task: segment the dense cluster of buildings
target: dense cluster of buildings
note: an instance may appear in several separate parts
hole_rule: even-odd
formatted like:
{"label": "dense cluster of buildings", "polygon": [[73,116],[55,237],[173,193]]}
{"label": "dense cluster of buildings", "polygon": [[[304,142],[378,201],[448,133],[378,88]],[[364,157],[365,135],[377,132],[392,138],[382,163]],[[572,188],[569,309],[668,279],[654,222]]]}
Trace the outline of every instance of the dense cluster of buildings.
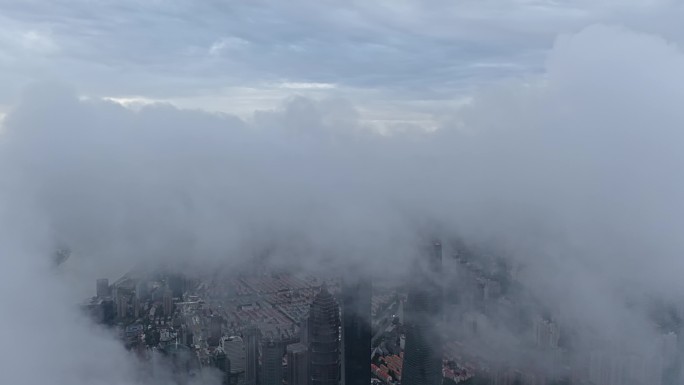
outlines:
{"label": "dense cluster of buildings", "polygon": [[[401,289],[373,290],[369,279],[328,280],[285,273],[266,273],[259,275],[219,277],[209,281],[189,280],[179,275],[130,273],[112,284],[106,279],[96,280],[96,295],[82,306],[98,322],[116,328],[127,347],[149,362],[169,362],[154,369],[169,371],[179,384],[186,383],[208,371],[220,372],[225,385],[416,385],[455,384],[526,385],[585,384],[589,385],[666,384],[666,368],[673,367],[679,344],[676,333],[664,334],[661,343],[662,353],[649,358],[604,349],[595,351],[568,366],[562,345],[560,323],[547,316],[538,316],[531,322],[529,344],[535,351],[543,353],[544,363],[498,363],[480,355],[465,340],[487,329],[489,304],[513,307],[502,294],[502,284],[478,266],[466,265],[473,276],[468,278],[475,289],[462,297],[458,319],[446,319],[444,288],[441,242],[432,242],[420,252],[411,277]],[[444,332],[447,322],[450,329],[461,330],[456,339]]]}
{"label": "dense cluster of buildings", "polygon": [[[84,307],[99,322],[116,327],[128,347],[146,357],[152,352],[190,362],[180,366],[200,372],[202,368],[211,367],[223,373],[224,383],[234,385],[337,385],[341,384],[366,385],[374,378],[388,383],[433,384],[442,379],[442,360],[440,342],[435,332],[434,321],[440,315],[441,289],[432,275],[438,272],[441,261],[441,244],[435,243],[429,252],[428,267],[420,266],[422,272],[411,286],[407,299],[395,293],[381,293],[373,298],[370,279],[323,280],[280,273],[218,279],[213,282],[189,282],[179,275],[160,275],[128,274],[111,285],[105,278],[96,282],[97,294]],[[406,326],[406,352],[397,344],[396,357],[381,355],[371,347],[373,340],[384,333],[373,334],[373,326],[383,331],[398,331],[401,326],[395,313],[407,302],[408,308]],[[395,378],[383,378],[376,368],[385,368],[392,361]],[[397,365],[397,357],[403,357],[402,364]],[[402,379],[401,366],[406,368]]]}

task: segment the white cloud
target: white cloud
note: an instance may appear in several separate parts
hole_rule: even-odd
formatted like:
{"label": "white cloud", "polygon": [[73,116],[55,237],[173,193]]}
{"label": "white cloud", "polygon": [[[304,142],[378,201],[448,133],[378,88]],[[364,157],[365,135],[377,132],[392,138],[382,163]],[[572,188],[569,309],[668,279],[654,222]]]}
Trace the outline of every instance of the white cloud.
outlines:
{"label": "white cloud", "polygon": [[[134,94],[153,99],[219,97],[227,85],[238,87],[263,87],[265,93],[282,78],[293,84],[335,84],[330,93],[338,93],[339,89],[380,90],[375,96],[385,98],[444,99],[466,96],[474,87],[502,79],[538,73],[542,68],[544,54],[558,34],[574,32],[589,24],[603,21],[634,26],[640,30],[656,32],[676,41],[684,41],[684,30],[679,22],[683,9],[674,2],[553,1],[483,1],[455,2],[440,0],[431,1],[320,3],[298,2],[294,6],[271,0],[249,5],[214,2],[99,2],[97,12],[84,12],[93,5],[84,0],[55,0],[48,5],[35,2],[0,2],[0,48],[0,80],[7,86],[0,90],[0,103],[7,103],[21,87],[32,81],[54,78],[76,85],[85,93],[98,96]],[[17,53],[17,45],[27,52],[44,56],[41,60]]]}
{"label": "white cloud", "polygon": [[225,37],[218,40],[211,45],[209,49],[209,54],[213,56],[218,56],[228,52],[245,48],[250,44],[247,40],[236,37]]}
{"label": "white cloud", "polygon": [[152,99],[143,97],[105,97],[102,99],[114,102],[128,108],[137,109],[147,105],[149,105],[162,102],[162,101]]}
{"label": "white cloud", "polygon": [[55,43],[50,34],[41,33],[35,30],[31,30],[26,32],[22,34],[21,39],[21,46],[28,51],[41,54],[51,54],[56,52],[59,50],[59,46]]}
{"label": "white cloud", "polygon": [[296,90],[324,90],[337,88],[335,84],[325,83],[301,82],[284,82],[277,85],[281,88],[291,89]]}

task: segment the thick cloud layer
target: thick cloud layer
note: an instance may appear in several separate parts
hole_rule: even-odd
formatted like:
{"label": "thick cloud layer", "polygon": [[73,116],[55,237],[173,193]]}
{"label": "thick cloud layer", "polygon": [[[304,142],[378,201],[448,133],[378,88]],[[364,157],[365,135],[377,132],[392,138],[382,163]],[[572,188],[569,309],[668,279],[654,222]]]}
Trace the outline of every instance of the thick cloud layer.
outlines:
{"label": "thick cloud layer", "polygon": [[[266,254],[273,265],[291,265],[322,271],[363,265],[365,271],[401,277],[411,265],[415,241],[428,230],[444,236],[457,235],[474,244],[486,244],[525,266],[520,278],[536,297],[578,328],[610,340],[628,340],[635,346],[652,341],[657,332],[640,303],[653,296],[679,301],[684,245],[679,233],[683,220],[681,169],[684,78],[684,54],[663,39],[618,28],[597,26],[559,39],[548,59],[544,75],[526,83],[514,82],[481,91],[467,107],[439,117],[443,126],[431,134],[401,133],[384,137],[366,129],[348,101],[290,98],[280,110],[256,112],[250,121],[156,104],[134,112],[111,102],[79,100],[72,91],[52,86],[34,87],[5,119],[2,137],[2,174],[4,221],[9,248],[3,251],[3,286],[29,297],[15,300],[13,308],[47,306],[60,316],[43,316],[44,309],[11,312],[0,327],[28,341],[12,340],[27,348],[4,352],[0,372],[18,379],[33,345],[56,349],[69,340],[68,354],[31,375],[58,383],[93,383],[88,360],[98,348],[87,328],[72,319],[66,285],[46,270],[40,260],[56,243],[68,243],[78,256],[68,264],[79,266],[71,277],[87,278],[125,270],[135,263],[181,262],[199,269],[224,264],[236,265]],[[36,319],[43,317],[64,333],[34,332]],[[119,371],[104,382],[128,381]]]}

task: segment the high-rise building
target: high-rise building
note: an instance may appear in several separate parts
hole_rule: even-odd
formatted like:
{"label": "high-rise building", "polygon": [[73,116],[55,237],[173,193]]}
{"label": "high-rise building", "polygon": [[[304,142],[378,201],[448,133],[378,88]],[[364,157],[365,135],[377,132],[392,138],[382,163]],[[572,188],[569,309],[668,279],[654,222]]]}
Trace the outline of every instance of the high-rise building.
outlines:
{"label": "high-rise building", "polygon": [[215,315],[210,318],[209,331],[209,337],[207,341],[210,346],[216,346],[223,343],[221,339],[223,335],[222,328],[223,323],[223,319],[220,315]]}
{"label": "high-rise building", "polygon": [[539,317],[534,321],[535,340],[536,346],[542,349],[557,349],[560,338],[560,329],[557,323],[543,317]]}
{"label": "high-rise building", "polygon": [[442,343],[437,329],[442,317],[443,298],[439,273],[441,269],[442,257],[442,247],[440,242],[433,242],[428,249],[422,252],[417,261],[418,265],[415,271],[409,290],[405,312],[405,347],[402,377],[402,385],[438,385],[442,383]]}
{"label": "high-rise building", "polygon": [[173,274],[168,276],[167,281],[168,285],[172,292],[172,297],[182,299],[182,296],[185,289],[185,280],[183,276],[179,274]]}
{"label": "high-rise building", "polygon": [[253,326],[249,326],[243,333],[243,340],[245,344],[246,355],[245,370],[245,385],[256,385],[257,381],[257,374],[259,359],[259,329]]}
{"label": "high-rise building", "polygon": [[344,279],[342,293],[342,319],[343,373],[345,385],[366,385],[371,383],[371,357],[370,359],[372,334],[371,327],[371,298],[372,292],[371,281],[367,279]]}
{"label": "high-rise building", "polygon": [[110,296],[110,292],[109,283],[108,279],[104,278],[102,279],[97,279],[96,286],[96,293],[97,297],[101,298],[108,297]]}
{"label": "high-rise building", "polygon": [[238,385],[244,385],[245,377],[245,364],[246,354],[244,341],[241,337],[237,336],[223,338],[222,347],[231,363],[231,377],[237,380],[235,381]]}
{"label": "high-rise building", "polygon": [[334,298],[325,285],[315,297],[311,306],[308,323],[308,340],[310,380],[310,385],[338,385],[340,380],[340,314],[338,305]]}
{"label": "high-rise building", "polygon": [[135,294],[138,299],[138,300],[142,300],[146,299],[149,295],[149,289],[147,280],[144,279],[140,279],[136,284],[135,290]]}
{"label": "high-rise building", "polygon": [[127,317],[128,315],[128,301],[129,297],[125,295],[119,294],[118,293],[116,300],[116,304],[117,314],[118,318],[123,319]]}
{"label": "high-rise building", "polygon": [[140,315],[141,306],[139,298],[137,296],[133,296],[132,299],[132,303],[133,315],[135,319],[138,319]]}
{"label": "high-rise building", "polygon": [[286,380],[288,385],[309,385],[309,365],[306,345],[299,343],[287,345],[287,367]]}
{"label": "high-rise building", "polygon": [[299,333],[300,335],[300,342],[306,346],[308,346],[309,340],[309,333],[308,322],[309,322],[308,318],[304,318],[301,322],[301,325]]}
{"label": "high-rise building", "polygon": [[164,316],[167,317],[171,316],[173,311],[173,299],[171,290],[167,287],[164,291],[162,300],[163,304],[163,308]]}
{"label": "high-rise building", "polygon": [[222,372],[223,378],[222,384],[226,385],[229,384],[230,373],[231,371],[231,367],[230,361],[225,353],[221,347],[216,349],[214,356],[214,364],[218,370]]}
{"label": "high-rise building", "polygon": [[281,385],[283,378],[283,367],[282,363],[284,350],[282,343],[278,340],[274,340],[270,338],[262,343],[261,351],[262,353],[262,360],[260,381],[260,385]]}

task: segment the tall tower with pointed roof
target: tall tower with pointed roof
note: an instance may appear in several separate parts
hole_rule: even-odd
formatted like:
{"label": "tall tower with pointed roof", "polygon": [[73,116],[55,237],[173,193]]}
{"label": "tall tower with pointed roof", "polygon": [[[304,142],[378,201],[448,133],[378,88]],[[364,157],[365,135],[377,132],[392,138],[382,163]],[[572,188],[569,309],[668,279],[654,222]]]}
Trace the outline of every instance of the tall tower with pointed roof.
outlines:
{"label": "tall tower with pointed roof", "polygon": [[312,303],[307,326],[308,330],[310,385],[338,385],[340,380],[340,316],[339,307],[335,299],[324,284]]}

